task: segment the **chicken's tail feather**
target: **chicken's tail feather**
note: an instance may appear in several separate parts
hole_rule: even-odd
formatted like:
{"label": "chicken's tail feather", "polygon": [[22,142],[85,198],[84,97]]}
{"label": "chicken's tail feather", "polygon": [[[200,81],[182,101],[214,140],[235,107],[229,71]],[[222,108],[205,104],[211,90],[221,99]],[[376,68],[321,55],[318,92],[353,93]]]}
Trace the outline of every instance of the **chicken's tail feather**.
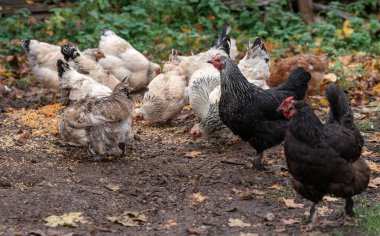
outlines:
{"label": "chicken's tail feather", "polygon": [[64,58],[66,61],[73,60],[77,57],[80,56],[80,53],[79,53],[77,48],[71,45],[67,44],[61,47],[61,52],[64,57]]}
{"label": "chicken's tail feather", "polygon": [[327,99],[329,102],[330,106],[330,110],[328,116],[327,123],[332,123],[337,122],[342,125],[348,128],[352,128],[353,120],[353,118],[351,110],[348,101],[347,97],[343,90],[335,85],[336,84],[330,84],[326,89],[326,95]]}
{"label": "chicken's tail feather", "polygon": [[264,59],[266,63],[269,63],[270,59],[270,57],[267,53],[267,50],[263,40],[257,37],[254,41],[249,43],[248,46],[246,56],[247,59],[251,59],[256,57],[260,57]]}
{"label": "chicken's tail feather", "polygon": [[24,39],[21,43],[21,45],[24,49],[24,51],[25,49],[27,53],[28,52],[30,51],[30,44],[31,40],[29,39],[25,40]]}
{"label": "chicken's tail feather", "polygon": [[225,26],[221,31],[220,33],[216,35],[211,46],[211,48],[222,50],[228,54],[229,56],[230,52],[231,43],[229,35],[230,28],[229,26]]}
{"label": "chicken's tail feather", "polygon": [[58,60],[57,61],[57,66],[58,76],[61,78],[66,71],[70,70],[70,66],[62,60],[60,59]]}
{"label": "chicken's tail feather", "polygon": [[302,67],[298,67],[298,68],[292,71],[289,76],[287,80],[282,84],[276,87],[275,90],[280,91],[287,91],[291,92],[295,94],[295,98],[296,100],[300,100],[304,99],[306,93],[308,88],[308,82],[309,82],[311,78],[311,74],[303,68]]}

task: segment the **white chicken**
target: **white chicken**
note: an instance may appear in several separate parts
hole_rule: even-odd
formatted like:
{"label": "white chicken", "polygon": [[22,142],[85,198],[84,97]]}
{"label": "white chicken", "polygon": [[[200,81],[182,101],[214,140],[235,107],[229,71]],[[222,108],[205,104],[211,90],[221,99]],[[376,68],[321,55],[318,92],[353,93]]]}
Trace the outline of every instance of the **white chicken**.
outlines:
{"label": "white chicken", "polygon": [[61,97],[60,102],[64,105],[69,105],[72,101],[77,101],[86,97],[97,98],[105,97],[109,96],[112,92],[110,88],[94,80],[90,77],[86,75],[82,74],[78,72],[69,65],[61,60],[58,60],[57,63],[58,75],[60,79]]}
{"label": "white chicken", "polygon": [[124,155],[127,138],[132,128],[132,102],[129,97],[128,90],[125,86],[125,83],[120,83],[114,90],[110,96],[102,98],[86,98],[81,100],[65,110],[62,120],[58,124],[59,133],[63,143],[70,145],[86,147],[92,161],[98,161],[112,157],[120,157]]}
{"label": "white chicken", "polygon": [[[191,89],[193,91],[190,97],[190,103],[197,116],[201,118],[200,122],[194,125],[190,132],[191,136],[195,139],[204,136],[210,135],[227,127],[222,122],[219,116],[219,102],[221,93],[220,86],[220,74],[213,76],[211,86],[209,79],[202,77],[198,77]],[[265,89],[269,88],[265,81],[270,76],[269,65],[270,58],[268,54],[265,46],[261,39],[257,38],[251,43],[249,43],[245,57],[239,62],[238,67],[249,82],[254,84],[259,87]],[[197,103],[191,103],[195,100]],[[203,81],[209,81],[206,83]]]}
{"label": "white chicken", "polygon": [[64,59],[60,52],[60,47],[55,45],[28,39],[23,41],[21,45],[25,52],[28,58],[29,64],[31,66],[33,74],[35,75],[36,80],[40,83],[52,93],[52,97],[51,102],[56,104],[56,94],[59,90],[59,78],[57,72],[57,68],[56,63],[58,59]]}
{"label": "white chicken", "polygon": [[[118,78],[119,80],[123,79],[128,76],[129,77],[127,81],[132,91],[137,91],[142,89],[146,87],[152,80],[156,75],[160,73],[160,67],[159,65],[148,60],[143,54],[138,51],[130,44],[125,40],[117,35],[112,31],[107,29],[103,29],[101,33],[101,38],[99,44],[99,49],[103,51],[107,56],[99,63],[103,66],[114,73]],[[124,70],[122,70],[118,67],[123,67]],[[109,62],[107,61],[109,58]]]}
{"label": "white chicken", "polygon": [[144,94],[143,105],[141,108],[136,109],[136,120],[143,120],[151,122],[157,122],[169,120],[173,118],[181,112],[183,108],[188,102],[188,96],[186,88],[186,77],[182,69],[178,65],[176,51],[173,50],[169,60],[164,66],[163,73],[155,77],[148,86],[148,91]]}
{"label": "white chicken", "polygon": [[116,85],[120,82],[117,78],[108,71],[103,68],[100,64],[88,57],[79,51],[79,49],[71,45],[65,45],[61,47],[61,51],[65,59],[69,64],[71,66],[79,72],[83,74],[86,74],[93,79],[98,82],[105,85],[111,89],[114,89]]}
{"label": "white chicken", "polygon": [[213,66],[207,63],[212,57],[218,53],[221,54],[229,54],[231,45],[229,34],[230,28],[228,27],[224,27],[219,34],[216,35],[214,39],[211,47],[208,51],[199,53],[195,55],[189,56],[178,56],[179,62],[179,66],[183,69],[188,80],[190,80],[194,72],[200,69],[203,69],[207,71],[211,71],[216,70]]}

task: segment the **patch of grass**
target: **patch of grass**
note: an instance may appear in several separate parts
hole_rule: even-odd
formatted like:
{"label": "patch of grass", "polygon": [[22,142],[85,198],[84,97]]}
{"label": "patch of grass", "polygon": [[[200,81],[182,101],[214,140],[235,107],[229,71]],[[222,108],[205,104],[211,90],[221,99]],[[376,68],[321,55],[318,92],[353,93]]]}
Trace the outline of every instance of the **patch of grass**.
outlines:
{"label": "patch of grass", "polygon": [[360,131],[366,132],[367,131],[373,131],[374,129],[374,123],[368,119],[367,119],[365,120],[364,120],[358,123],[357,125]]}
{"label": "patch of grass", "polygon": [[380,235],[380,204],[373,206],[370,205],[370,200],[367,198],[363,197],[356,201],[359,202],[355,210],[356,210],[356,217],[362,216],[364,218],[359,224],[357,227],[362,231],[363,231],[368,235]]}

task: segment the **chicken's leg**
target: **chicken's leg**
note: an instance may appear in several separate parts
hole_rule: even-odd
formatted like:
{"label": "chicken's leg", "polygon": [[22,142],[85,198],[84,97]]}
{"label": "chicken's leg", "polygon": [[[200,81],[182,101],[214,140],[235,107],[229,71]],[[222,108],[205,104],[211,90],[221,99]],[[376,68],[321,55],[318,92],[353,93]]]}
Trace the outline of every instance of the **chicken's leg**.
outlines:
{"label": "chicken's leg", "polygon": [[310,215],[308,221],[308,223],[315,223],[318,217],[318,209],[317,204],[319,203],[313,203],[312,207],[310,209]]}
{"label": "chicken's leg", "polygon": [[345,211],[346,215],[350,217],[350,218],[354,218],[355,216],[353,209],[354,203],[352,198],[351,197],[346,199]]}
{"label": "chicken's leg", "polygon": [[262,152],[257,154],[251,162],[252,162],[254,168],[258,169],[259,170],[263,170],[264,168],[262,164],[263,157],[264,158],[266,158],[267,154],[267,152],[266,151],[262,151]]}
{"label": "chicken's leg", "polygon": [[53,104],[57,103],[56,93],[52,92],[54,93],[52,93],[51,104]]}

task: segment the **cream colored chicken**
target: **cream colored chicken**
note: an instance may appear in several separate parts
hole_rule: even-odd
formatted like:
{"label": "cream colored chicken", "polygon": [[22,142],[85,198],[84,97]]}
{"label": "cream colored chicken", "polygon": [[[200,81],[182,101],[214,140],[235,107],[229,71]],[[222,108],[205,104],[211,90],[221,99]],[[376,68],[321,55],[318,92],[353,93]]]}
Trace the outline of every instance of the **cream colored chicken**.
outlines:
{"label": "cream colored chicken", "polygon": [[78,72],[69,65],[61,60],[58,60],[57,63],[58,74],[60,79],[61,97],[60,102],[64,105],[68,105],[74,101],[80,100],[86,97],[95,98],[108,97],[113,91],[108,87],[94,80],[90,77],[86,75],[82,74]]}
{"label": "cream colored chicken", "polygon": [[79,51],[79,49],[71,45],[65,45],[61,47],[61,51],[65,59],[69,64],[71,66],[79,72],[83,74],[86,74],[93,79],[98,82],[105,85],[111,89],[114,89],[116,85],[120,82],[117,78],[108,71],[103,68],[100,64],[88,57]]}
{"label": "cream colored chicken", "polygon": [[[128,76],[129,76],[127,81],[132,91],[137,91],[146,87],[152,80],[160,71],[160,66],[148,60],[143,54],[138,51],[130,44],[125,40],[117,35],[112,31],[107,29],[103,29],[101,33],[101,38],[99,44],[99,49],[103,51],[106,55],[106,58],[100,63],[104,66],[111,71],[115,71],[121,66],[125,69],[125,73],[120,72],[114,72],[117,77],[121,80]],[[116,58],[110,58],[111,62],[107,62],[108,55],[116,57]],[[117,57],[119,59],[114,66],[112,61],[116,61]]]}
{"label": "cream colored chicken", "polygon": [[178,65],[177,57],[175,51],[173,51],[168,62],[164,66],[163,73],[156,76],[148,86],[148,91],[144,94],[143,105],[141,108],[136,109],[136,120],[143,120],[151,122],[157,122],[169,120],[173,118],[181,112],[183,108],[188,102],[188,97],[186,87],[186,77],[182,69]]}
{"label": "cream colored chicken", "polygon": [[21,45],[25,52],[28,58],[29,64],[36,79],[36,80],[52,93],[52,97],[51,102],[56,104],[56,94],[59,90],[59,78],[57,72],[57,68],[56,63],[58,59],[64,59],[60,51],[60,47],[58,46],[35,40],[24,40]]}
{"label": "cream colored chicken", "polygon": [[91,160],[96,161],[103,160],[107,158],[120,157],[124,155],[127,138],[132,128],[132,103],[128,95],[128,90],[125,86],[125,83],[120,83],[114,90],[110,96],[102,98],[86,98],[81,100],[65,110],[62,120],[58,124],[59,133],[63,143],[70,145],[87,147],[88,152]]}
{"label": "cream colored chicken", "polygon": [[[191,136],[195,139],[204,136],[208,136],[227,127],[222,122],[219,116],[219,103],[221,91],[220,84],[220,76],[218,71],[217,75],[213,74],[206,76],[202,75],[198,76],[194,73],[195,77],[193,83],[190,87],[191,92],[190,99],[190,103],[195,113],[201,120],[200,122],[194,125],[190,132]],[[238,67],[248,81],[263,89],[268,89],[266,82],[270,75],[269,68],[269,62],[270,58],[268,54],[265,46],[261,39],[257,38],[251,43],[249,43],[245,57],[239,62]]]}

